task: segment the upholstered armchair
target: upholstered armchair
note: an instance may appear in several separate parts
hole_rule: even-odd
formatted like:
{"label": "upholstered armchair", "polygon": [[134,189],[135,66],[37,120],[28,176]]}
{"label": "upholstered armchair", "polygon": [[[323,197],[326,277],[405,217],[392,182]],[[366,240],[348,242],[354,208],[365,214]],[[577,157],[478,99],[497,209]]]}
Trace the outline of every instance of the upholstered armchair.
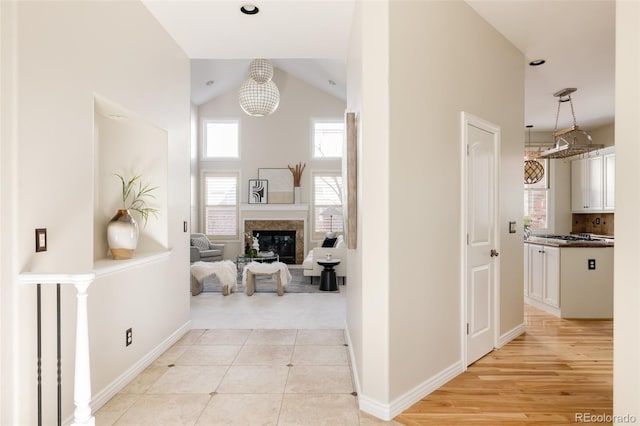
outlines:
{"label": "upholstered armchair", "polygon": [[209,262],[219,261],[223,260],[224,245],[211,243],[207,236],[205,234],[195,233],[190,235],[190,262],[204,261]]}
{"label": "upholstered armchair", "polygon": [[[347,247],[342,235],[340,235],[335,238],[329,239],[325,238],[321,247],[317,247],[311,250],[310,250],[303,263],[303,276],[310,276],[310,284],[312,281],[314,276],[320,276],[322,271],[324,268],[317,263],[317,260],[321,260],[330,254],[335,259],[340,259],[340,264],[335,267],[336,275],[338,277],[342,277],[343,285],[345,282],[344,280],[347,274]],[[327,244],[328,243],[333,243],[333,245]]]}

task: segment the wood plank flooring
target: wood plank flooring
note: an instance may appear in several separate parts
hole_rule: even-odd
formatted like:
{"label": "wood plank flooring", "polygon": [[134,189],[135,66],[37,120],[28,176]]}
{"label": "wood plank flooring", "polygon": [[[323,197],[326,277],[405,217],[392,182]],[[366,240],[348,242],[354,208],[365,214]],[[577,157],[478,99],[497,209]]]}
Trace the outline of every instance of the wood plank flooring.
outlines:
{"label": "wood plank flooring", "polygon": [[[613,320],[570,320],[557,318],[525,304],[525,318],[527,332],[500,349],[489,354],[469,367],[467,371],[423,399],[393,420],[409,426],[426,425],[559,425],[581,423],[580,415],[613,415]],[[610,424],[600,420],[599,424]]]}

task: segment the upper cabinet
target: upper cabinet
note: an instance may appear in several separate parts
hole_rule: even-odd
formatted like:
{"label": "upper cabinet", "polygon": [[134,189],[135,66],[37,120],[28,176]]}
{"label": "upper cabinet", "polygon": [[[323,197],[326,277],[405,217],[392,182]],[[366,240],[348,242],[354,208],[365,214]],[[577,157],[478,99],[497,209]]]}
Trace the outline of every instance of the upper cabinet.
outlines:
{"label": "upper cabinet", "polygon": [[572,212],[577,213],[585,213],[610,211],[614,211],[614,187],[615,165],[615,154],[612,147],[600,151],[597,155],[571,161],[571,190],[572,198],[571,202]]}

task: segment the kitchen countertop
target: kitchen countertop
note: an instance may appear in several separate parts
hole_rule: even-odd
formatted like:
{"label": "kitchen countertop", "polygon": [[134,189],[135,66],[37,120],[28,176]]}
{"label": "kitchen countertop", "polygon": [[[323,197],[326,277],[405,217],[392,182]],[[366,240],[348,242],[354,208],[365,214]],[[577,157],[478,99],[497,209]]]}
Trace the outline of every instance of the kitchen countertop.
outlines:
{"label": "kitchen countertop", "polygon": [[590,240],[568,241],[564,240],[532,236],[523,242],[527,243],[548,246],[554,247],[581,248],[585,247],[587,248],[591,248],[614,247],[614,239]]}

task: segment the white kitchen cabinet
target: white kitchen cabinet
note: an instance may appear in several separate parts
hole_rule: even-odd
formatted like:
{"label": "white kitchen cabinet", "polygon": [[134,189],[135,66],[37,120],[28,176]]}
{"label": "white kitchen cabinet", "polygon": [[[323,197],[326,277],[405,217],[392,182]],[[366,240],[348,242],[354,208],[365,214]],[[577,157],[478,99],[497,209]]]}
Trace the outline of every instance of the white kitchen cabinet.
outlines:
{"label": "white kitchen cabinet", "polygon": [[604,166],[603,174],[604,182],[603,186],[604,190],[603,199],[603,207],[605,211],[613,211],[615,204],[615,165],[615,153],[609,153],[603,156],[603,168]]}
{"label": "white kitchen cabinet", "polygon": [[528,303],[555,315],[560,316],[560,249],[556,247],[552,247],[534,244],[524,244],[528,246],[527,255],[527,259],[525,263],[528,267],[528,275],[526,281],[528,281],[528,293],[525,291],[525,301]]}
{"label": "white kitchen cabinet", "polygon": [[574,213],[613,211],[614,205],[615,155],[612,148],[608,148],[599,152],[598,154],[571,161],[571,208]]}
{"label": "white kitchen cabinet", "polygon": [[527,296],[529,295],[529,256],[528,252],[530,244],[525,243],[524,246],[524,295]]}

